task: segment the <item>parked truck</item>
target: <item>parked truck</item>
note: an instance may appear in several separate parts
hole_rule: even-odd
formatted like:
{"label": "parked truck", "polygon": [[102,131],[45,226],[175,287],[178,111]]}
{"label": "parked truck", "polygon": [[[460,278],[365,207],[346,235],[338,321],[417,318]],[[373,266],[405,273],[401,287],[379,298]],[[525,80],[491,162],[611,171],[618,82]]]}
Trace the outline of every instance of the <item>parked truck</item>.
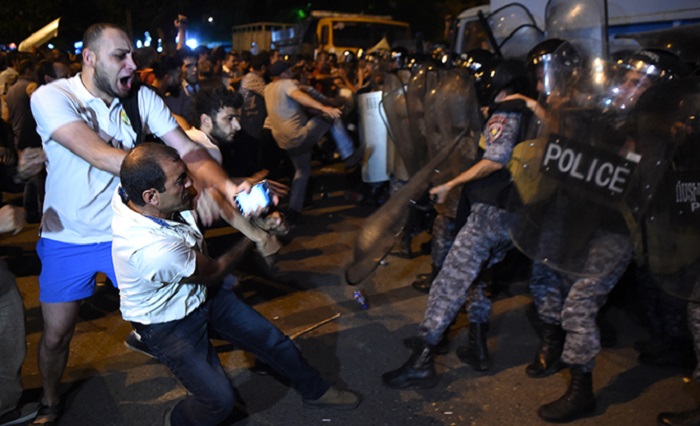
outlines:
{"label": "parked truck", "polygon": [[273,22],[258,22],[249,24],[234,26],[232,29],[232,49],[240,52],[245,50],[254,51],[256,47],[260,50],[270,50],[272,46],[272,32],[282,30],[292,26],[294,24]]}
{"label": "parked truck", "polygon": [[347,51],[357,54],[360,49],[366,50],[373,47],[383,40],[391,46],[398,44],[405,44],[412,38],[409,23],[394,20],[391,16],[386,16],[342,13],[326,11],[312,11],[309,17],[300,23],[290,27],[272,31],[272,44],[280,53],[289,55],[298,54],[315,55],[319,50],[340,55]]}

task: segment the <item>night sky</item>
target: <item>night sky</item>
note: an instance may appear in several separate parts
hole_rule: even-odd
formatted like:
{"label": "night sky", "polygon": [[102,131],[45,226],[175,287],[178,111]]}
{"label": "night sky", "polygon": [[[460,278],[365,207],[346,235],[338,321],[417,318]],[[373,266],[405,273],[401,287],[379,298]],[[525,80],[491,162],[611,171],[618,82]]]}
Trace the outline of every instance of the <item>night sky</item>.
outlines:
{"label": "night sky", "polygon": [[97,0],[22,0],[21,2],[5,1],[0,3],[0,44],[18,43],[35,31],[58,17],[62,17],[57,45],[70,43],[81,38],[82,32],[90,23],[105,21],[124,26],[136,36],[147,30],[155,37],[175,38],[174,20],[180,12],[188,16],[190,30],[208,41],[230,41],[232,26],[262,21],[273,22],[297,22],[312,10],[332,10],[344,12],[387,15],[410,23],[414,33],[420,31],[429,40],[441,41],[445,14],[455,14],[464,9],[484,2],[484,0],[344,0],[295,1],[291,0],[202,0],[195,1],[175,0],[115,0],[108,2]]}

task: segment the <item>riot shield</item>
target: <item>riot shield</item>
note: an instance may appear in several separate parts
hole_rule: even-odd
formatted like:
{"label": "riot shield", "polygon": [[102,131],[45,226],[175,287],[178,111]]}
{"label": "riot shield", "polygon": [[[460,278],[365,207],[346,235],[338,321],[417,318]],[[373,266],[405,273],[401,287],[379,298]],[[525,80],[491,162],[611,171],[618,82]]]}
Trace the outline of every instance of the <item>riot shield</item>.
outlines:
{"label": "riot shield", "polygon": [[423,162],[424,154],[421,150],[416,148],[414,141],[414,136],[411,130],[413,126],[408,112],[406,90],[405,86],[395,74],[387,74],[385,77],[385,82],[382,92],[382,99],[381,103],[384,111],[389,135],[410,176],[414,174],[420,169]]}
{"label": "riot shield", "polygon": [[478,112],[478,103],[474,87],[464,71],[447,72],[442,78],[428,79],[438,86],[429,90],[424,99],[427,115],[425,116],[427,128],[433,129],[430,140],[434,154],[427,158],[423,167],[412,176],[410,180],[373,214],[367,218],[356,240],[352,260],[346,268],[346,279],[349,284],[357,284],[369,276],[377,266],[379,262],[392,248],[401,232],[405,222],[401,219],[405,214],[408,204],[424,193],[435,176],[452,178],[458,171],[465,170],[472,164],[476,155],[478,137],[480,133],[481,122]]}
{"label": "riot shield", "polygon": [[[567,75],[570,79],[547,97],[547,116],[536,139],[524,147],[531,152],[523,156],[521,168],[527,171],[520,174],[514,173],[515,185],[522,194],[522,187],[528,188],[511,231],[514,244],[533,260],[548,264],[551,268],[575,275],[598,276],[608,273],[612,262],[590,262],[590,252],[602,241],[610,241],[609,246],[625,247],[624,240],[630,240],[639,230],[650,199],[664,172],[662,165],[674,150],[672,142],[660,140],[648,144],[634,127],[630,111],[634,109],[633,103],[627,103],[626,108],[619,108],[609,101],[616,96],[625,96],[620,89],[631,90],[628,86],[620,85],[620,79],[626,78],[628,70],[619,70],[616,65],[597,61],[586,61],[593,69],[582,68],[576,72],[561,72],[554,63],[549,71],[561,77]],[[527,182],[518,182],[525,177]]]}
{"label": "riot shield", "polygon": [[435,109],[435,105],[438,100],[438,92],[445,76],[446,70],[436,70],[428,75],[428,80],[423,100],[423,125],[426,144],[427,154],[429,158],[434,157],[439,151],[441,147],[439,145],[444,136],[441,132],[438,123],[438,114]]}
{"label": "riot shield", "polygon": [[[478,148],[479,124],[482,120],[473,79],[465,68],[453,68],[440,71],[439,84],[427,93],[425,99],[425,123],[429,157],[432,158],[443,149],[445,145],[466,131],[451,153],[439,167],[431,180],[432,185],[438,185],[446,182],[470,167],[475,162]],[[460,194],[459,191],[451,191],[444,204],[436,206],[438,212],[452,217],[456,217]]]}
{"label": "riot shield", "polygon": [[367,218],[355,242],[353,253],[353,258],[346,268],[345,273],[347,283],[353,285],[358,284],[368,277],[392,248],[404,225],[403,221],[398,219],[404,216],[408,204],[427,189],[428,183],[437,166],[444,161],[464,135],[459,135],[436,156],[432,159],[373,214]]}
{"label": "riot shield", "polygon": [[359,124],[360,143],[365,147],[364,160],[362,166],[362,181],[366,183],[371,183],[389,181],[389,173],[387,161],[387,146],[388,140],[387,129],[383,119],[384,115],[381,106],[382,93],[378,91],[373,92],[365,93],[358,96],[357,106],[360,119]]}
{"label": "riot shield", "polygon": [[[482,120],[473,79],[465,68],[452,68],[441,73],[440,84],[428,93],[425,100],[426,110],[426,128],[429,129],[428,136],[428,154],[439,152],[447,143],[466,130],[476,133],[478,138],[479,124]],[[432,182],[439,184],[450,179],[460,172],[469,168],[477,156],[477,146],[472,143],[475,138],[474,134],[466,134],[441,169],[440,174]]]}
{"label": "riot shield", "polygon": [[491,12],[487,17],[480,16],[483,25],[486,29],[488,35],[493,49],[500,56],[507,59],[524,59],[529,51],[536,45],[544,39],[542,30],[538,28],[532,15],[529,10],[522,5],[517,3],[511,3]]}
{"label": "riot shield", "polygon": [[[440,138],[434,138],[429,141],[429,145],[438,145],[431,148],[437,151],[449,141],[467,129],[478,130],[478,125],[482,120],[476,90],[473,83],[473,79],[465,68],[452,68],[444,72],[438,87],[431,91],[427,99],[429,115],[427,121],[433,123],[431,127],[436,128]],[[474,159],[476,152],[467,151],[461,159],[469,158]],[[477,149],[471,145],[466,145],[465,149]]]}
{"label": "riot shield", "polygon": [[607,22],[607,6],[605,0],[548,0],[545,10],[545,36],[548,40],[553,38],[570,41],[578,40],[583,53],[590,58],[598,58],[605,61],[608,57]]}
{"label": "riot shield", "polygon": [[652,277],[659,286],[668,293],[684,299],[700,302],[700,78],[692,78],[663,84],[650,88],[639,101],[635,114],[641,144],[654,145],[667,142],[673,143],[676,149],[674,155],[666,166],[660,161],[659,167],[665,168],[666,172],[654,194],[641,234],[643,254]]}
{"label": "riot shield", "polygon": [[406,88],[407,109],[410,118],[409,123],[411,126],[410,131],[413,137],[413,143],[415,151],[419,160],[419,166],[421,167],[427,162],[427,158],[428,151],[426,138],[425,115],[426,112],[424,103],[426,95],[437,82],[437,70],[432,66],[428,64],[420,64],[412,68],[411,76]]}

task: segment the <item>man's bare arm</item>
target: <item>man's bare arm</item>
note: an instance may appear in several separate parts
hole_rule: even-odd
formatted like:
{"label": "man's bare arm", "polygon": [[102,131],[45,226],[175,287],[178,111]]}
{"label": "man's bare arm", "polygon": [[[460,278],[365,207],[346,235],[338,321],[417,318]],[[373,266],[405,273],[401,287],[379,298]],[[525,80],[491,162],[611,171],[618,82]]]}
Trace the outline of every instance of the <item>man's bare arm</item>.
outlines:
{"label": "man's bare arm", "polygon": [[430,189],[429,193],[437,197],[437,202],[441,203],[445,202],[448,192],[455,187],[487,176],[503,168],[503,164],[486,159],[481,159],[481,160],[468,169],[449,181],[443,184]]}
{"label": "man's bare arm", "polygon": [[223,169],[209,154],[205,149],[188,138],[184,132],[179,126],[160,137],[168,145],[176,149],[183,160],[187,165],[194,178],[204,183],[205,187],[215,188],[227,197],[227,202],[232,202],[233,196],[246,188],[241,188],[240,185],[245,183],[245,179],[233,179],[229,177]]}
{"label": "man's bare arm", "polygon": [[57,129],[50,137],[79,157],[83,159],[95,167],[113,174],[118,175],[123,160],[126,155],[126,151],[110,146],[93,130],[84,121],[75,121],[66,124]]}
{"label": "man's bare arm", "polygon": [[208,286],[213,286],[220,285],[221,281],[226,274],[230,272],[243,257],[253,243],[247,238],[243,238],[218,258],[214,259],[200,252],[196,253],[196,268],[194,274],[186,278],[181,281],[185,283],[202,284]]}

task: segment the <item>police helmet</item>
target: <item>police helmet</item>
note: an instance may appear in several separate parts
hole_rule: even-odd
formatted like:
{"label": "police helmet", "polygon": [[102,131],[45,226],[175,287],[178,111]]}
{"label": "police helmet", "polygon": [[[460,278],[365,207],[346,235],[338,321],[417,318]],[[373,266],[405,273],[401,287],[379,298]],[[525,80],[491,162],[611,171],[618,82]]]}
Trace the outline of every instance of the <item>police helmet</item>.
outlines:
{"label": "police helmet", "polygon": [[432,50],[431,55],[432,62],[437,66],[451,66],[451,56],[448,50],[441,46],[438,46]]}
{"label": "police helmet", "polygon": [[580,65],[582,59],[578,50],[570,43],[560,39],[553,38],[542,41],[529,51],[526,57],[526,62],[529,67],[545,66],[556,58],[561,65],[570,68],[576,67]]}
{"label": "police helmet", "polygon": [[554,52],[564,43],[564,41],[556,38],[547,39],[539,43],[529,51],[526,57],[526,64],[531,67],[541,66],[550,61]]}
{"label": "police helmet", "polygon": [[512,93],[518,93],[530,97],[535,97],[534,89],[534,85],[524,61],[513,59],[506,59],[499,63],[496,68],[493,78],[493,91],[491,101],[502,91],[506,90]]}
{"label": "police helmet", "polygon": [[651,78],[662,80],[669,80],[686,76],[689,72],[689,67],[675,54],[667,50],[658,48],[646,48],[638,51],[632,54],[623,66],[624,67],[641,73]]}
{"label": "police helmet", "polygon": [[555,38],[542,41],[529,51],[526,57],[526,63],[533,79],[537,84],[537,90],[542,91],[547,95],[551,93],[557,81],[566,81],[582,64],[582,58],[578,50],[570,42]]}
{"label": "police helmet", "polygon": [[496,61],[495,54],[490,51],[483,49],[472,49],[461,55],[460,59],[458,61],[458,66],[465,68],[473,75],[478,71],[486,64],[490,64]]}
{"label": "police helmet", "polygon": [[481,62],[471,73],[474,79],[474,83],[478,100],[481,106],[489,106],[495,94],[494,78],[496,74],[496,69],[502,60],[492,57],[491,59]]}
{"label": "police helmet", "polygon": [[403,69],[407,68],[408,64],[409,57],[407,48],[402,47],[393,47],[390,52],[390,59],[392,63],[396,69]]}
{"label": "police helmet", "polygon": [[357,62],[358,58],[357,54],[351,50],[346,50],[343,52],[342,59],[343,57],[342,62],[347,63],[352,63]]}
{"label": "police helmet", "polygon": [[683,77],[689,73],[687,65],[675,54],[667,50],[655,48],[649,48],[636,51],[627,57],[617,62],[617,74],[612,81],[611,96],[605,99],[606,104],[610,106],[612,111],[619,112],[633,108],[641,96],[651,85]]}

